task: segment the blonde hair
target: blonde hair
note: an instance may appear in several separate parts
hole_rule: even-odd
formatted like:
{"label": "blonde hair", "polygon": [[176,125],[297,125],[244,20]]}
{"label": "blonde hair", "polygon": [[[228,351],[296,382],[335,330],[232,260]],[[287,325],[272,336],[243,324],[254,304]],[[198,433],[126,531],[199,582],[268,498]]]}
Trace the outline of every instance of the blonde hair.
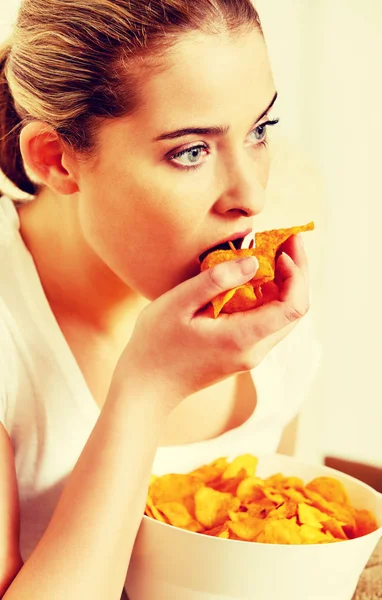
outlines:
{"label": "blonde hair", "polygon": [[198,30],[211,34],[240,32],[244,28],[256,28],[262,32],[259,16],[250,0],[151,0],[147,2],[137,0],[24,0],[20,10],[11,45],[5,48],[0,56],[0,169],[21,191],[34,195],[38,189],[28,176],[24,168],[19,146],[19,135],[23,125],[32,120],[40,120],[56,130],[63,141],[76,151],[86,154],[96,152],[96,134],[98,126],[103,120],[129,114],[137,107],[140,97],[140,83],[155,69],[161,68],[166,51],[174,45],[183,33]]}

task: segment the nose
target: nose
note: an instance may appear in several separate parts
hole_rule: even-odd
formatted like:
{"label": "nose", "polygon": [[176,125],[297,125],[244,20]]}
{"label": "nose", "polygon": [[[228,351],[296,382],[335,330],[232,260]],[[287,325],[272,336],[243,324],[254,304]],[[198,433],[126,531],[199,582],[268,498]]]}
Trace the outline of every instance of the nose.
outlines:
{"label": "nose", "polygon": [[241,215],[250,216],[254,216],[260,213],[263,209],[265,205],[265,191],[269,173],[269,164],[264,164],[264,161],[255,161],[245,152],[241,157],[231,158],[228,165],[226,163],[219,174],[221,189],[219,197],[215,204],[215,210],[221,214],[232,213],[236,212]]}

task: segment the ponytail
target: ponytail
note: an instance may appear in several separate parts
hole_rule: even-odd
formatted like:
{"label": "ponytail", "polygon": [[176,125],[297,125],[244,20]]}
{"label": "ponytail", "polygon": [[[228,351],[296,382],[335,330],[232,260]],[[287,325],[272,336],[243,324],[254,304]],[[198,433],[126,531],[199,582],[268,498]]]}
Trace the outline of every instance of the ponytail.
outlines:
{"label": "ponytail", "polygon": [[35,185],[31,182],[26,173],[24,167],[19,142],[19,138],[22,121],[15,108],[14,102],[5,73],[8,59],[11,51],[11,46],[7,46],[0,51],[0,168],[4,175],[20,190],[30,195],[34,195],[36,191]]}

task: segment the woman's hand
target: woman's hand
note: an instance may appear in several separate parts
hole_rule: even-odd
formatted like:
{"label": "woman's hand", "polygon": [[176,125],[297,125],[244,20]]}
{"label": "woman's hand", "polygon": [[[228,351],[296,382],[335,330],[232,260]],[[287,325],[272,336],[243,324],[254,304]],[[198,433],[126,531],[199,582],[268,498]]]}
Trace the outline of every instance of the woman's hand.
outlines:
{"label": "woman's hand", "polygon": [[309,309],[308,265],[300,236],[291,236],[283,246],[276,263],[276,281],[279,291],[279,298],[253,310],[231,314],[220,314],[216,320],[202,309],[218,294],[248,282],[254,275],[258,267],[257,260],[253,258],[221,263],[172,289],[146,307],[138,318],[132,337],[120,358],[115,373],[118,378],[133,378],[145,386],[162,392],[161,396],[166,398],[166,410],[172,410],[181,400],[234,374],[255,368],[272,348],[281,340]]}

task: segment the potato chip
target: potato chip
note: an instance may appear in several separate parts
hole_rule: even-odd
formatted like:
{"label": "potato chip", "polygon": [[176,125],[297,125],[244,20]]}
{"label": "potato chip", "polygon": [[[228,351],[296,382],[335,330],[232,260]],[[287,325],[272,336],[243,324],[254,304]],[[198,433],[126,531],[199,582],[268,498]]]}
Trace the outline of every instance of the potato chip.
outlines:
{"label": "potato chip", "polygon": [[230,250],[216,250],[207,255],[201,263],[201,272],[223,262],[255,255],[259,263],[259,267],[253,279],[248,283],[218,295],[212,302],[215,319],[221,312],[231,313],[253,309],[276,298],[279,290],[275,284],[271,286],[265,285],[274,282],[275,276],[275,263],[277,253],[281,246],[290,236],[314,229],[314,223],[312,222],[304,226],[262,232],[255,235],[255,248],[236,250],[232,244]]}
{"label": "potato chip", "polygon": [[323,531],[331,534],[334,538],[339,539],[347,540],[348,538],[343,529],[343,525],[345,524],[330,517],[322,523]]}
{"label": "potato chip", "polygon": [[355,537],[360,537],[374,531],[378,528],[374,515],[369,511],[364,509],[354,510],[355,524]]}
{"label": "potato chip", "polygon": [[306,489],[315,491],[321,495],[325,500],[335,502],[341,504],[348,504],[349,500],[346,492],[344,487],[341,482],[331,477],[318,477],[311,481],[306,485]]}
{"label": "potato chip", "polygon": [[154,519],[155,519],[154,515],[149,505],[147,504],[149,503],[146,503],[145,512],[146,515]]}
{"label": "potato chip", "polygon": [[156,508],[165,516],[170,524],[178,527],[187,529],[195,532],[199,532],[203,531],[203,527],[194,519],[192,517],[185,506],[179,502],[167,502],[165,503],[159,504]]}
{"label": "potato chip", "polygon": [[264,487],[264,493],[267,498],[277,505],[281,504],[283,503],[285,499],[283,495],[279,493],[278,492],[275,488],[270,488]]}
{"label": "potato chip", "polygon": [[267,518],[273,518],[278,519],[287,518],[289,519],[296,516],[298,513],[298,506],[295,502],[291,501],[286,501],[280,505],[272,510],[268,511]]}
{"label": "potato chip", "polygon": [[196,518],[200,524],[209,529],[216,527],[222,524],[227,520],[228,512],[230,510],[238,510],[240,504],[240,500],[232,495],[233,494],[219,492],[208,487],[203,487],[198,490],[195,495],[195,512]]}
{"label": "potato chip", "polygon": [[242,540],[251,541],[255,540],[260,533],[264,531],[265,521],[261,519],[257,519],[253,517],[249,516],[244,520],[233,522],[232,521],[228,522],[228,526],[229,530]]}
{"label": "potato chip", "polygon": [[283,488],[293,488],[299,490],[303,490],[304,488],[304,483],[302,479],[298,477],[286,477],[284,482],[283,484]]}
{"label": "potato chip", "polygon": [[322,528],[322,523],[329,519],[328,515],[322,512],[317,508],[308,505],[304,503],[298,503],[298,520],[301,525],[306,524],[313,527],[320,529]]}
{"label": "potato chip", "polygon": [[284,495],[298,503],[302,502],[303,503],[307,504],[312,505],[312,501],[305,496],[303,492],[298,489],[291,488],[287,488],[283,490]]}
{"label": "potato chip", "polygon": [[326,514],[334,518],[339,521],[343,521],[346,525],[348,529],[349,533],[353,532],[355,528],[355,519],[348,504],[344,505],[329,501],[323,498],[319,493],[309,489],[306,486],[305,491],[306,495],[307,493],[308,498],[312,500],[312,504],[317,508]]}
{"label": "potato chip", "polygon": [[305,485],[301,478],[277,473],[264,479],[256,475],[258,459],[250,454],[244,454],[229,462],[224,456],[187,474],[172,474],[151,478],[145,510],[146,515],[163,523],[201,534],[232,540],[256,543],[287,544],[320,544],[344,541],[373,532],[378,528],[374,515],[368,510],[352,507],[344,487],[341,482],[332,477],[317,477]]}
{"label": "potato chip", "polygon": [[292,519],[273,519],[265,521],[264,529],[257,537],[256,541],[263,543],[290,544],[301,544],[303,541],[298,524]]}
{"label": "potato chip", "polygon": [[209,486],[217,491],[225,493],[229,493],[233,495],[237,495],[237,491],[238,487],[241,483],[247,476],[245,469],[241,469],[236,477],[225,479],[220,478],[210,482]]}
{"label": "potato chip", "polygon": [[274,510],[275,507],[273,502],[272,502],[266,498],[265,499],[251,504],[246,505],[246,507],[248,514],[257,518],[266,518],[270,511]]}
{"label": "potato chip", "polygon": [[307,544],[311,544],[327,542],[334,541],[334,537],[321,531],[315,527],[308,524],[303,524],[299,529],[299,533],[301,537],[303,543]]}
{"label": "potato chip", "polygon": [[254,476],[257,468],[258,460],[257,458],[249,454],[245,454],[237,457],[228,466],[224,471],[222,476],[223,480],[229,479],[237,476],[242,469],[244,469],[247,476]]}
{"label": "potato chip", "polygon": [[229,539],[229,533],[228,524],[226,521],[224,524],[216,527],[212,529],[207,530],[203,532],[205,536],[206,535],[223,538],[224,539]]}
{"label": "potato chip", "polygon": [[247,477],[242,480],[237,489],[236,494],[243,504],[244,503],[260,500],[266,497],[263,489],[264,485],[263,481],[259,478],[255,477]]}
{"label": "potato chip", "polygon": [[283,487],[283,485],[287,478],[281,473],[277,473],[265,479],[264,480],[264,484],[265,486],[274,487]]}
{"label": "potato chip", "polygon": [[228,466],[228,462],[226,457],[222,457],[217,459],[211,463],[198,468],[190,473],[190,475],[202,479],[205,485],[221,476]]}
{"label": "potato chip", "polygon": [[150,516],[152,515],[155,519],[164,523],[168,523],[168,520],[164,518],[164,517],[157,508],[154,504],[150,496],[149,495],[147,499],[147,503],[148,515]]}
{"label": "potato chip", "polygon": [[203,481],[198,477],[182,474],[169,474],[157,478],[150,486],[150,496],[154,504],[176,501],[188,496],[194,495],[198,489],[204,486]]}

